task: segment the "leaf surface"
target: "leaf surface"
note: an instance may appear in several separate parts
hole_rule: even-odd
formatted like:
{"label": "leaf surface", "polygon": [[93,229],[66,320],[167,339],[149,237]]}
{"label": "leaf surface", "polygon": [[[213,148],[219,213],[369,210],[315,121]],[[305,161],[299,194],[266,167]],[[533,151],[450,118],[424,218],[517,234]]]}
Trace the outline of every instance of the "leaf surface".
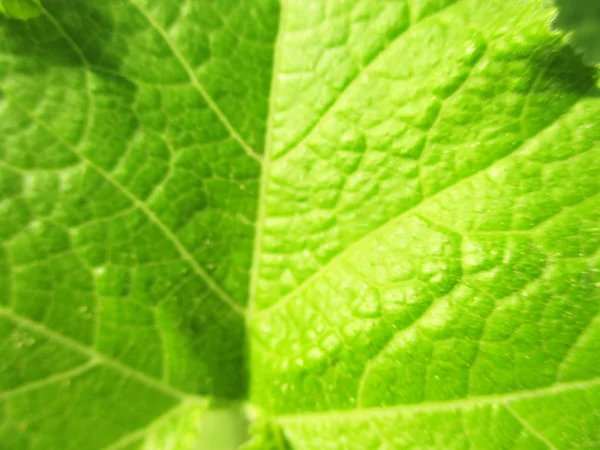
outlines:
{"label": "leaf surface", "polygon": [[43,0],[41,16],[25,20],[0,19],[4,37],[0,41],[0,349],[0,449],[230,449],[248,438],[248,449],[591,449],[600,447],[600,326],[599,191],[600,101],[596,69],[589,66],[547,26],[554,13],[543,1],[465,0],[286,0],[175,1],[153,0]]}

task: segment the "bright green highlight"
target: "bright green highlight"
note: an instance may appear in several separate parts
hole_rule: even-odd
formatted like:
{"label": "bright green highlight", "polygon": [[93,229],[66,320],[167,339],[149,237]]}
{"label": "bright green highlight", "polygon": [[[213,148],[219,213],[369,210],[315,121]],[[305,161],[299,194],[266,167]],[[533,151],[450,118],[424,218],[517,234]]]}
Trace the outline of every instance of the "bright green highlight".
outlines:
{"label": "bright green highlight", "polygon": [[28,19],[39,16],[41,13],[41,9],[38,0],[0,0],[0,13],[10,18],[21,19]]}
{"label": "bright green highlight", "polygon": [[202,0],[45,0],[39,16],[28,20],[0,19],[0,327],[0,448],[10,450],[226,450],[242,446],[247,450],[408,449],[592,449],[600,447],[600,231],[600,104],[598,72],[547,26],[554,13],[542,0],[313,0]]}

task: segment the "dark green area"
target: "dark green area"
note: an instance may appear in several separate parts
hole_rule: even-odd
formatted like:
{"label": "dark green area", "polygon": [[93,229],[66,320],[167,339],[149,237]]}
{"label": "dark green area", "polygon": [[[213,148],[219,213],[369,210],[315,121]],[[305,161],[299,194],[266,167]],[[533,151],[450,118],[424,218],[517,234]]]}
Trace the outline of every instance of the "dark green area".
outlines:
{"label": "dark green area", "polygon": [[555,0],[558,10],[558,14],[554,22],[555,26],[569,33],[572,33],[572,41],[576,48],[581,52],[585,62],[591,65],[600,64],[600,1],[596,0]]}

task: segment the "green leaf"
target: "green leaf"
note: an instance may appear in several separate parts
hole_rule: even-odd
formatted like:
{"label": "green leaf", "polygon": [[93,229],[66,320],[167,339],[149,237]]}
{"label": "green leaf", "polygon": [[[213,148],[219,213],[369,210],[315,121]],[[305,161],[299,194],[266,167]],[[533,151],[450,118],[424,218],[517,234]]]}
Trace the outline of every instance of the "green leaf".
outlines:
{"label": "green leaf", "polygon": [[600,94],[597,68],[588,67],[547,25],[553,14],[543,0],[287,0],[280,5],[276,0],[44,0],[40,16],[23,21],[0,18],[0,352],[0,448],[8,450],[235,449],[243,440],[247,449],[592,449],[600,447],[600,252]]}
{"label": "green leaf", "polygon": [[275,423],[269,420],[267,416],[258,414],[253,418],[251,414],[252,422],[250,429],[250,437],[240,448],[240,450],[292,450],[284,435],[281,427]]}
{"label": "green leaf", "polygon": [[0,14],[3,14],[8,17],[19,19],[27,19],[41,15],[41,9],[37,0],[0,0]]}
{"label": "green leaf", "polygon": [[600,64],[600,2],[593,0],[555,0],[558,8],[558,14],[554,22],[557,27],[566,31],[572,33],[572,39],[575,45],[582,53],[585,59],[588,64]]}

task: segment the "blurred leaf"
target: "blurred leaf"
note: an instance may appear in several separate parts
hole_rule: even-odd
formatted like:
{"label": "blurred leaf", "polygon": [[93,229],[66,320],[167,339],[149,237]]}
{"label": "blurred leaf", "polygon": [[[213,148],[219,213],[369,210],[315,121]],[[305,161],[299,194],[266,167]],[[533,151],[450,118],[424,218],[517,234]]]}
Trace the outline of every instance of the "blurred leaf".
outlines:
{"label": "blurred leaf", "polygon": [[582,53],[584,60],[587,64],[594,65],[600,63],[600,1],[596,0],[555,0],[558,10],[558,14],[555,20],[554,25],[563,30],[572,33],[572,40],[576,48]]}

